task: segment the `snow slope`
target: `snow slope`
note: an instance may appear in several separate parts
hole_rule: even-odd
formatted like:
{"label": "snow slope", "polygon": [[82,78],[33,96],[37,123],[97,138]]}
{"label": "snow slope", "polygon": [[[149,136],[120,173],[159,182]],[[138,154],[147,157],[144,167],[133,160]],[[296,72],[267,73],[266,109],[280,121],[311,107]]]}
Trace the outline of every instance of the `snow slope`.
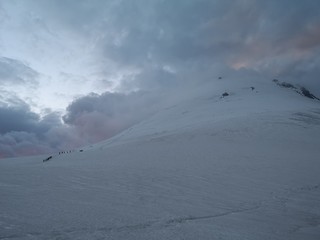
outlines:
{"label": "snow slope", "polygon": [[[184,98],[159,111],[154,115],[111,139],[69,154],[56,155],[49,161],[43,163],[44,156],[0,160],[0,239],[192,239],[320,239],[320,102],[303,97],[288,89],[281,88],[271,82],[244,79],[240,81],[231,78],[210,83],[193,90]],[[229,93],[228,97],[220,98],[225,91]]]}

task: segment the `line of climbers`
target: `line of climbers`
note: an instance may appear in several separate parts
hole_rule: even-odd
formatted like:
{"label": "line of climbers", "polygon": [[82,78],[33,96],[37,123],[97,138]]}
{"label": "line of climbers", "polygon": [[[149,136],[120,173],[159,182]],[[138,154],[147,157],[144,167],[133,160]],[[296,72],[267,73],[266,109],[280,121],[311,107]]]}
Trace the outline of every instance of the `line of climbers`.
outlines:
{"label": "line of climbers", "polygon": [[76,150],[70,150],[66,151],[63,151],[59,152],[59,156],[61,154],[71,153],[75,151]]}

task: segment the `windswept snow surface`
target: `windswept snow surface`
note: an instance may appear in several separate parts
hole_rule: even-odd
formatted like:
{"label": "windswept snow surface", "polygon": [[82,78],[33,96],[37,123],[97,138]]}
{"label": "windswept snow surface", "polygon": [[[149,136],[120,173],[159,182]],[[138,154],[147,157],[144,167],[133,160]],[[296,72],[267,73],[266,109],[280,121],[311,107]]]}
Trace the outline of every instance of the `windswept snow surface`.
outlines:
{"label": "windswept snow surface", "polygon": [[[55,155],[48,162],[42,162],[47,156],[0,160],[0,239],[151,239],[299,239],[320,240],[320,106],[318,101],[305,98],[287,89],[280,88],[271,82],[221,80],[197,89],[187,97],[161,110],[151,117],[111,139],[69,154]],[[224,91],[229,93],[228,97],[220,98]]]}

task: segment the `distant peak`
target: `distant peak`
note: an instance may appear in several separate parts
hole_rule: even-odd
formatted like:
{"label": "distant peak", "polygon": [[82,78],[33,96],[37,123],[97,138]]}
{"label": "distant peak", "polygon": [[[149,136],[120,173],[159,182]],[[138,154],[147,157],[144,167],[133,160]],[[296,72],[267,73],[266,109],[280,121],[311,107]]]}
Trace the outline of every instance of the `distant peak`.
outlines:
{"label": "distant peak", "polygon": [[303,96],[308,98],[313,99],[320,101],[320,99],[313,94],[306,88],[302,86],[295,85],[287,82],[282,82],[277,79],[273,79],[273,82],[277,84],[279,86],[285,88],[291,89],[295,91],[297,93]]}

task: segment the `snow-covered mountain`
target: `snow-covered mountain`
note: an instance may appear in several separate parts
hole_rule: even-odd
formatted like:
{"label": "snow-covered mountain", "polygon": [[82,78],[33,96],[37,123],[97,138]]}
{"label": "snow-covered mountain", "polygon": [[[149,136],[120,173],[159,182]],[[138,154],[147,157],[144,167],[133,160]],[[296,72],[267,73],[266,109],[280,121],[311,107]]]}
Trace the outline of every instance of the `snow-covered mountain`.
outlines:
{"label": "snow-covered mountain", "polygon": [[43,162],[47,156],[0,160],[0,239],[170,239],[320,239],[320,102],[297,93],[297,88],[289,88],[270,81],[223,78],[194,89],[170,104],[152,116],[109,140],[69,153],[54,155],[49,161]]}

